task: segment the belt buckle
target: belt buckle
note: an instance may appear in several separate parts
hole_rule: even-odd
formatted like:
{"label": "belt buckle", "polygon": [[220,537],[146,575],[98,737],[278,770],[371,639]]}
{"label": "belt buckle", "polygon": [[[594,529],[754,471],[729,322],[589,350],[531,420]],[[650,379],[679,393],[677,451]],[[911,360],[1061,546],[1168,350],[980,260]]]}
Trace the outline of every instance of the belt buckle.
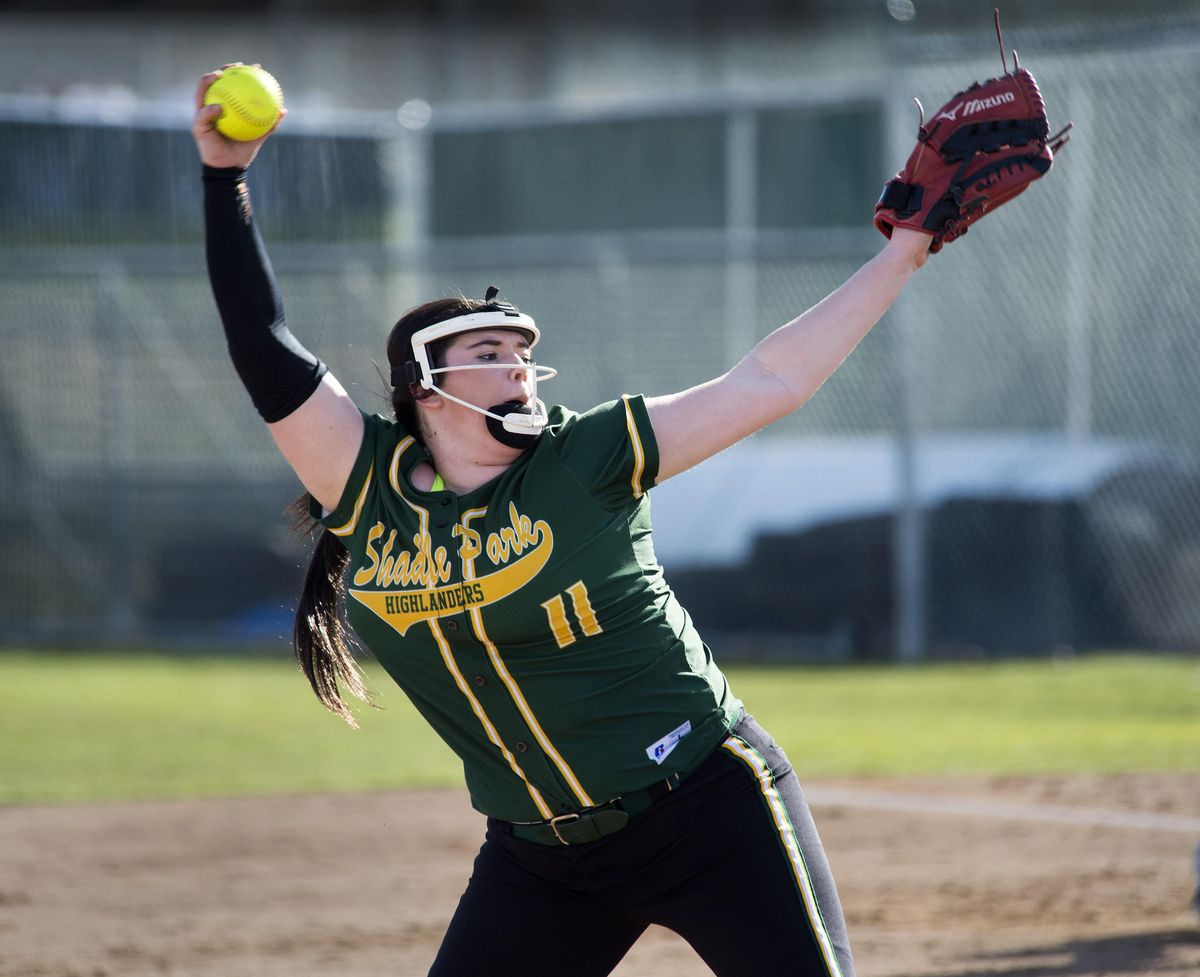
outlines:
{"label": "belt buckle", "polygon": [[581,816],[578,812],[571,812],[550,819],[549,823],[556,837],[561,844],[565,846],[570,846],[570,842],[563,838],[558,829],[558,824],[562,822],[570,823],[579,820]]}

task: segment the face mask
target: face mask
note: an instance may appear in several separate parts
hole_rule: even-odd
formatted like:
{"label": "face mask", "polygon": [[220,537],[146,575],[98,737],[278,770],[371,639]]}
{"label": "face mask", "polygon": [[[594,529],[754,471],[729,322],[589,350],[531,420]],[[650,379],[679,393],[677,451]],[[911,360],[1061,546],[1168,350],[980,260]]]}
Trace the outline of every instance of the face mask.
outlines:
{"label": "face mask", "polygon": [[483,310],[443,320],[417,331],[410,340],[415,358],[402,366],[392,368],[392,384],[415,384],[485,416],[488,430],[496,440],[510,447],[531,448],[547,423],[546,407],[537,395],[537,381],[550,379],[558,373],[555,369],[530,363],[524,367],[531,375],[531,405],[510,401],[485,409],[449,394],[436,384],[436,374],[469,369],[514,369],[511,363],[480,364],[435,368],[430,363],[429,348],[437,341],[466,332],[488,329],[507,329],[524,333],[532,350],[540,338],[540,333],[533,319],[507,303],[493,301],[496,292],[489,287],[487,298],[489,305]]}

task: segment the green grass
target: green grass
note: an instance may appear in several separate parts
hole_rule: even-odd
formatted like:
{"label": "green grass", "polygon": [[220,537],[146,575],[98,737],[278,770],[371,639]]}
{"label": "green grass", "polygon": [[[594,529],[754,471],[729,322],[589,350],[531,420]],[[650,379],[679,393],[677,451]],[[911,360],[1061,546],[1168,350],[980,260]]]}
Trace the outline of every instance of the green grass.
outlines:
{"label": "green grass", "polygon": [[731,683],[751,711],[787,750],[794,766],[804,775],[879,774],[930,774],[1087,773],[1200,771],[1200,659],[1126,655],[1053,660],[827,670],[731,670]]}
{"label": "green grass", "polygon": [[58,802],[343,790],[461,783],[461,766],[386,677],[372,670],[370,683],[381,710],[358,710],[362,729],[354,731],[319,705],[295,665],[285,660],[174,657],[147,655],[0,655],[0,683],[5,701],[0,716],[0,803],[53,801]]}
{"label": "green grass", "polygon": [[[383,711],[357,710],[363,729],[353,731],[319,707],[293,664],[282,660],[0,652],[0,804],[355,790],[462,784],[460,765],[378,668],[368,667],[369,680]],[[740,667],[726,669],[737,695],[787,750],[802,776],[866,774],[1012,773],[1200,771],[1200,659],[1162,656],[1101,656],[1059,661],[856,668]]]}

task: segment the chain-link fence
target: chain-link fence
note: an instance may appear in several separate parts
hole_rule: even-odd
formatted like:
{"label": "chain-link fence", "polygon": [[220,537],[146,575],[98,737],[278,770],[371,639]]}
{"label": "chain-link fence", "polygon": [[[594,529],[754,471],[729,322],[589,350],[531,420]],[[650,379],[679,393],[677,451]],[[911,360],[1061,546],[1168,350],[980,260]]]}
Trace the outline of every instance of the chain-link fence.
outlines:
{"label": "chain-link fence", "polygon": [[[1200,401],[1191,393],[1200,358],[1194,327],[1197,184],[1188,167],[1200,148],[1194,96],[1200,71],[1200,36],[1095,37],[1086,46],[1051,34],[1029,55],[1056,124],[1074,118],[1077,133],[1049,177],[936,257],[835,377],[799,413],[654,492],[659,555],[686,604],[723,654],[843,657],[1106,647],[1200,648]],[[257,162],[252,187],[293,330],[325,359],[366,410],[387,409],[377,364],[389,325],[410,305],[444,293],[480,294],[493,281],[546,330],[539,357],[561,370],[547,397],[580,409],[627,391],[669,392],[722,373],[760,337],[820,299],[880,247],[869,217],[876,190],[906,157],[917,122],[911,95],[935,105],[968,79],[996,74],[998,55],[972,41],[906,49],[868,78],[821,78],[777,92],[636,104],[585,114],[539,108],[435,113],[424,129],[361,115],[337,136],[306,134],[294,119]],[[280,461],[229,367],[203,268],[197,163],[182,127],[31,122],[26,104],[11,103],[0,155],[0,211],[9,230],[0,265],[0,488],[0,632],[7,641],[280,640],[305,557],[280,512],[300,487]],[[979,60],[945,64],[945,50],[981,51]]]}

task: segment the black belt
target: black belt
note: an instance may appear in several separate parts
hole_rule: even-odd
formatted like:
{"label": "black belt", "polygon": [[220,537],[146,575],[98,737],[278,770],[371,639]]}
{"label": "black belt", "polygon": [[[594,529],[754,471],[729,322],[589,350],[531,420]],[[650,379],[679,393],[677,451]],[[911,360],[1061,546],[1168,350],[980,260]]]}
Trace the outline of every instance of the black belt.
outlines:
{"label": "black belt", "polygon": [[517,838],[546,845],[576,845],[594,841],[622,830],[631,818],[644,812],[678,785],[681,777],[676,773],[643,789],[626,794],[607,803],[584,811],[564,814],[545,821],[527,823],[519,822],[498,822],[503,829]]}

